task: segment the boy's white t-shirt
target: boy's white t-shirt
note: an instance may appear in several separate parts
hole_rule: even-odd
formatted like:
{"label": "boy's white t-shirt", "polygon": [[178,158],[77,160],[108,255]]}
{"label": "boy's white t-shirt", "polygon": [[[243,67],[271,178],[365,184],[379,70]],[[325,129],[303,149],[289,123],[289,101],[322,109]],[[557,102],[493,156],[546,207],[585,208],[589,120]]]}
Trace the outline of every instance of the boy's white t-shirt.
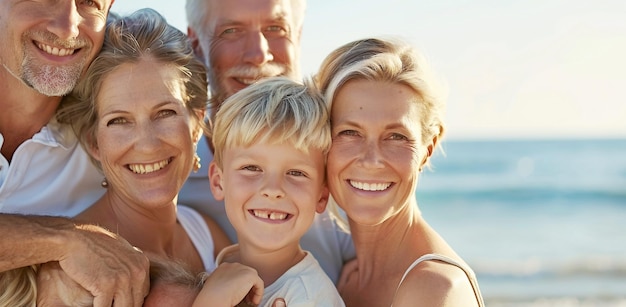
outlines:
{"label": "boy's white t-shirt", "polygon": [[[306,255],[302,260],[288,270],[273,283],[265,286],[263,297],[259,306],[264,307],[271,307],[275,299],[282,298],[288,307],[341,306],[345,306],[334,284],[325,273],[311,253],[305,251]],[[218,266],[222,263],[224,258],[228,255],[239,251],[239,246],[237,244],[224,248],[217,257],[216,262]]]}

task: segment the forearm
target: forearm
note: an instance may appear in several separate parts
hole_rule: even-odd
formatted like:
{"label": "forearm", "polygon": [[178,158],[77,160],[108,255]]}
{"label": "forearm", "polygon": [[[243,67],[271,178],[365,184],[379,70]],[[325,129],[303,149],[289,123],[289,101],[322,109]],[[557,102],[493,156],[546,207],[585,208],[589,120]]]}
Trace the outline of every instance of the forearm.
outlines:
{"label": "forearm", "polygon": [[57,261],[60,268],[77,284],[92,295],[94,307],[111,306],[114,301],[116,306],[142,306],[144,296],[149,292],[148,258],[121,237],[100,227],[86,224],[75,224],[72,220],[58,217],[24,216],[0,214],[0,233],[4,234],[0,241],[0,270],[6,270],[29,265]]}
{"label": "forearm", "polygon": [[53,261],[59,261],[63,255],[64,249],[64,242],[67,242],[67,238],[75,228],[75,224],[70,219],[59,217],[14,215],[4,214],[0,214],[0,233],[2,233],[0,240],[0,271]]}

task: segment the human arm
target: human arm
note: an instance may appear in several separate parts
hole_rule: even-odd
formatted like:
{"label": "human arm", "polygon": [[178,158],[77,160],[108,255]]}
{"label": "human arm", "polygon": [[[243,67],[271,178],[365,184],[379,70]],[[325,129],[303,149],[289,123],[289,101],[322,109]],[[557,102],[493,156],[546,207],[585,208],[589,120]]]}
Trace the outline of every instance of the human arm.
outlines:
{"label": "human arm", "polygon": [[58,261],[60,267],[69,277],[91,293],[94,297],[94,307],[125,306],[142,306],[143,298],[149,291],[148,259],[125,240],[118,236],[102,228],[91,225],[78,225],[72,220],[58,217],[28,216],[0,214],[0,232],[4,234],[0,241],[0,271],[36,264]]}

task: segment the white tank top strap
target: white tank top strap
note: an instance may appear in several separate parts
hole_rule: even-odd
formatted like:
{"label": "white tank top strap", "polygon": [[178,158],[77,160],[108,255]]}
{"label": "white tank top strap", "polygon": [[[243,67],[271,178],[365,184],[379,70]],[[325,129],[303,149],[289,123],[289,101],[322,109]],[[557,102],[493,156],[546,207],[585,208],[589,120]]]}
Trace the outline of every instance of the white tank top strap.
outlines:
{"label": "white tank top strap", "polygon": [[439,254],[425,254],[414,261],[407,269],[403,275],[398,285],[398,289],[410,271],[422,262],[432,260],[436,260],[448,263],[457,267],[464,271],[469,280],[472,287],[479,306],[480,307],[484,307],[483,299],[480,291],[478,285],[474,272],[470,268],[463,264],[458,262],[455,260],[446,256]]}
{"label": "white tank top strap", "polygon": [[216,267],[214,252],[214,242],[210,230],[203,217],[198,212],[191,208],[181,205],[177,205],[177,217],[179,222],[191,240],[202,259],[206,272],[212,272]]}

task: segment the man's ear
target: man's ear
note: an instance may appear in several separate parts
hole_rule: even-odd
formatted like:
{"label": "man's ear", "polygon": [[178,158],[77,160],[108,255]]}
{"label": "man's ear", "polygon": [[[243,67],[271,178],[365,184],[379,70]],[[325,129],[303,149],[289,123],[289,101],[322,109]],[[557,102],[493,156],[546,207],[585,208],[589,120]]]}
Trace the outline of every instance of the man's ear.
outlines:
{"label": "man's ear", "polygon": [[319,213],[323,213],[328,203],[329,197],[329,191],[328,186],[324,183],[320,197],[316,205],[316,212]]}
{"label": "man's ear", "polygon": [[215,199],[219,201],[224,200],[225,192],[223,186],[223,175],[222,171],[218,165],[213,160],[209,166],[209,175],[208,173],[209,178],[210,188],[213,195]]}
{"label": "man's ear", "polygon": [[194,51],[195,56],[200,59],[204,59],[204,58],[201,45],[199,41],[199,37],[193,29],[189,27],[187,27],[187,34],[189,41],[190,39],[191,46]]}

